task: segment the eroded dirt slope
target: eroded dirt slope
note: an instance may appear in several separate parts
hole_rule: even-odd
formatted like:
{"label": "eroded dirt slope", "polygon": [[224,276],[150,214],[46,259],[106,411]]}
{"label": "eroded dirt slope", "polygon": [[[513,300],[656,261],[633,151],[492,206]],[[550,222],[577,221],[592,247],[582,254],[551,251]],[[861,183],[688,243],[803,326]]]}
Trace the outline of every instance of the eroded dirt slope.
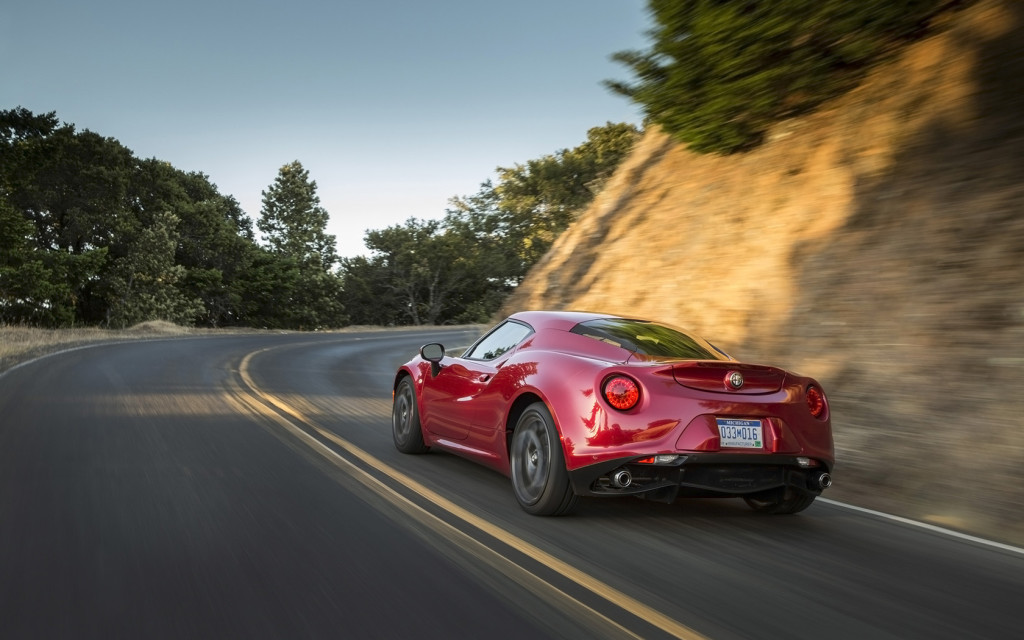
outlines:
{"label": "eroded dirt slope", "polygon": [[558,241],[506,306],[506,310],[556,308],[605,311],[666,320],[694,329],[743,359],[780,364],[819,378],[830,393],[839,462],[832,497],[1024,544],[1024,113],[1024,3],[991,0],[953,16],[942,31],[914,45],[874,74],[857,90],[811,116],[778,125],[767,144],[752,153],[727,157],[695,155],[651,130],[588,211]]}

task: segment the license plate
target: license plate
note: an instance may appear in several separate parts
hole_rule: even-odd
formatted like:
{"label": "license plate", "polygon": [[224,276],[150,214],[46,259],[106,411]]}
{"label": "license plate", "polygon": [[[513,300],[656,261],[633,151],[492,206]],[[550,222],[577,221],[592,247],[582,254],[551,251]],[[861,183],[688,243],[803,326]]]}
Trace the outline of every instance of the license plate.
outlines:
{"label": "license plate", "polygon": [[763,447],[763,432],[761,420],[715,418],[718,427],[721,447],[759,449]]}

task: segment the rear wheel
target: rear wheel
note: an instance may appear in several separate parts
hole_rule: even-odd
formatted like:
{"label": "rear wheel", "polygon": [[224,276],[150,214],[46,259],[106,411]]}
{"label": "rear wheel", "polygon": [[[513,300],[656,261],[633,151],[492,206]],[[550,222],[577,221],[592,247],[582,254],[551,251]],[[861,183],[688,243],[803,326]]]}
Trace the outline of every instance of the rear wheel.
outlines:
{"label": "rear wheel", "polygon": [[814,494],[803,493],[787,487],[779,490],[768,496],[763,496],[752,497],[744,496],[744,500],[753,510],[764,513],[782,515],[796,513],[804,510],[810,506],[816,498]]}
{"label": "rear wheel", "polygon": [[529,406],[519,418],[512,436],[510,451],[511,479],[516,498],[523,509],[531,514],[547,516],[561,515],[570,511],[577,501],[577,497],[572,490],[558,434],[549,411],[543,403],[539,402]]}
{"label": "rear wheel", "polygon": [[395,392],[392,416],[394,444],[399,451],[410,454],[425,453],[429,448],[424,443],[413,385],[410,377],[404,377],[400,382]]}

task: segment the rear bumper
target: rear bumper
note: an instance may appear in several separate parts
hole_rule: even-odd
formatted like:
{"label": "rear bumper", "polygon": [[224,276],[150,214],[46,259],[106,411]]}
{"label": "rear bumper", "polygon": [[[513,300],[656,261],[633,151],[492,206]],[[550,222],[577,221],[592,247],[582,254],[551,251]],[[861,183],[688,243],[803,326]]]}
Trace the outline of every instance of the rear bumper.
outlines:
{"label": "rear bumper", "polygon": [[[689,497],[730,497],[758,495],[786,486],[805,494],[818,495],[822,492],[822,474],[830,474],[832,466],[822,460],[812,467],[802,466],[796,456],[769,454],[698,453],[681,455],[672,463],[662,465],[638,463],[639,457],[635,456],[607,461],[570,471],[570,480],[575,493],[582,496],[611,497],[632,495],[669,502],[680,496]],[[629,486],[620,486],[613,482],[612,476],[623,470],[627,471],[630,478]]]}

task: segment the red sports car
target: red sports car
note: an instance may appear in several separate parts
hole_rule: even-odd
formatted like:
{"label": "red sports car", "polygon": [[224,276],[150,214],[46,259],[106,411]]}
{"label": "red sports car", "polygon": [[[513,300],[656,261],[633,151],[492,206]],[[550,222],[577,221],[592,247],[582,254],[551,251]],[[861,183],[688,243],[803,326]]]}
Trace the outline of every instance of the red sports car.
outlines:
{"label": "red sports car", "polygon": [[677,497],[741,497],[754,509],[771,513],[793,513],[806,509],[831,482],[834,453],[828,402],[818,381],[773,367],[738,362],[701,338],[667,324],[591,313],[539,311],[513,314],[488,332],[458,357],[447,356],[441,343],[423,345],[417,357],[400,367],[394,380],[393,435],[396,447],[404,453],[422,453],[435,446],[489,466],[510,476],[516,498],[527,513],[556,516],[571,510],[579,496],[638,496],[672,503]]}

